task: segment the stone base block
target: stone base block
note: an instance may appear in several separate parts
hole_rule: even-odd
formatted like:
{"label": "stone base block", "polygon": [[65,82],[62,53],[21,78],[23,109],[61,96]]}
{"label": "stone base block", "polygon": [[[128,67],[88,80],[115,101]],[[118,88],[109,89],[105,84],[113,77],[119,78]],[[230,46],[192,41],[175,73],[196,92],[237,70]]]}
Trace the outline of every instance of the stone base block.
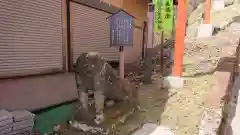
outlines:
{"label": "stone base block", "polygon": [[164,79],[165,81],[164,82],[168,84],[164,84],[171,88],[183,88],[184,84],[184,79],[179,77],[171,76],[169,76]]}
{"label": "stone base block", "polygon": [[197,38],[207,38],[212,37],[213,33],[213,25],[211,24],[200,24],[200,26],[198,28],[198,34]]}
{"label": "stone base block", "polygon": [[213,0],[212,3],[212,10],[216,11],[223,10],[225,7],[225,0]]}

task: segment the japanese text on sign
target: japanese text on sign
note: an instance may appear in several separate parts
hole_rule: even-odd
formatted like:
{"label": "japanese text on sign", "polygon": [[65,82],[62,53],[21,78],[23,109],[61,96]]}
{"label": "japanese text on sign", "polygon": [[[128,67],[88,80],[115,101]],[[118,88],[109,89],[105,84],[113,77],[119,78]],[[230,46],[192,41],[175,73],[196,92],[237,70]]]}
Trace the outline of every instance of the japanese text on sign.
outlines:
{"label": "japanese text on sign", "polygon": [[154,14],[155,19],[154,24],[154,31],[157,32],[163,31],[170,32],[171,32],[173,25],[173,0],[154,0],[155,11]]}
{"label": "japanese text on sign", "polygon": [[160,14],[161,10],[161,0],[155,0],[153,1],[154,7],[154,31],[157,32],[161,30],[163,28],[161,27],[162,25],[161,12]]}
{"label": "japanese text on sign", "polygon": [[124,14],[121,14],[121,11],[120,14],[117,16],[112,16],[112,18],[110,20],[110,38],[111,40],[110,45],[113,46],[130,46],[134,43],[132,43],[133,31],[133,25],[132,27],[133,20],[131,16],[128,16]]}

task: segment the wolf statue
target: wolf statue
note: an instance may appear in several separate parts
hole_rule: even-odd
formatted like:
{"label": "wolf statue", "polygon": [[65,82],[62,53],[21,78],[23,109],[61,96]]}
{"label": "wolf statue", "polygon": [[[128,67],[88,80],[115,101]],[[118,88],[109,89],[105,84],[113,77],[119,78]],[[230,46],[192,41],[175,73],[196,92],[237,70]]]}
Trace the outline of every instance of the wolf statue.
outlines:
{"label": "wolf statue", "polygon": [[82,107],[84,111],[88,111],[89,103],[88,105],[89,99],[88,101],[89,91],[92,91],[93,95],[93,100],[95,107],[96,115],[93,121],[97,124],[103,123],[104,119],[104,105],[105,99],[109,99],[117,102],[118,101],[125,101],[129,102],[130,105],[137,105],[138,86],[131,82],[125,79],[120,79],[118,76],[116,71],[96,52],[92,52],[86,53],[84,52],[77,58],[75,66],[75,75],[76,83],[78,91],[78,96],[80,103],[81,109]]}

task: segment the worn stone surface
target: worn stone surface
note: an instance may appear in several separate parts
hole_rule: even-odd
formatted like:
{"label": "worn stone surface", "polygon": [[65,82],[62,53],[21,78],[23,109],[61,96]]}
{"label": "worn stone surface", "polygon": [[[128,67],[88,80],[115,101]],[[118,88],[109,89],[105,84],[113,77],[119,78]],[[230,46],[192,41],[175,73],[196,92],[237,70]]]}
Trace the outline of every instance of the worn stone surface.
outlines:
{"label": "worn stone surface", "polygon": [[16,122],[26,120],[33,121],[34,120],[34,116],[36,116],[32,113],[24,110],[22,111],[14,111],[10,113],[13,115],[14,122]]}
{"label": "worn stone surface", "polygon": [[[4,121],[9,119],[12,119],[12,114],[5,110],[0,110],[0,125],[2,121]],[[1,126],[1,125],[0,126]]]}
{"label": "worn stone surface", "polygon": [[11,124],[7,124],[9,125],[2,126],[0,127],[0,131],[2,131],[6,130],[11,129],[13,125]]}
{"label": "worn stone surface", "polygon": [[142,128],[135,132],[133,135],[173,135],[173,134],[169,128],[155,124],[149,123],[145,123],[147,124],[144,124]]}
{"label": "worn stone surface", "polygon": [[12,130],[12,128],[7,128],[9,129],[2,130],[0,131],[0,135],[5,135],[11,132]]}
{"label": "worn stone surface", "polygon": [[28,129],[28,131],[31,131],[33,127],[33,124],[32,123],[28,123],[28,124],[19,125],[13,126],[13,131],[21,130],[24,129]]}
{"label": "worn stone surface", "polygon": [[[32,125],[33,127],[34,123],[34,120],[23,120],[21,121],[15,122],[13,123],[13,127],[22,125]],[[29,126],[25,126],[27,127]]]}
{"label": "worn stone surface", "polygon": [[25,135],[31,135],[31,133],[32,127],[28,127],[21,129],[12,131],[4,135],[18,135],[16,134]]}
{"label": "worn stone surface", "polygon": [[11,118],[9,119],[7,119],[3,121],[0,121],[0,128],[7,125],[12,125],[13,121],[13,119]]}

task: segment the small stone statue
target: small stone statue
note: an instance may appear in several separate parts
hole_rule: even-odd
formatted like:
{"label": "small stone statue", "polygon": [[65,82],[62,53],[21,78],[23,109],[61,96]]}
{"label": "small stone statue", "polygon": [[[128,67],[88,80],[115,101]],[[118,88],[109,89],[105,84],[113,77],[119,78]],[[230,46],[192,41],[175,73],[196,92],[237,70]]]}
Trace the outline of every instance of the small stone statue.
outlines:
{"label": "small stone statue", "polygon": [[138,86],[125,79],[120,79],[118,76],[116,71],[96,52],[91,52],[87,53],[83,53],[77,58],[75,66],[75,75],[76,83],[78,91],[78,95],[81,106],[81,108],[85,110],[86,113],[88,110],[89,100],[88,95],[89,97],[89,91],[92,91],[94,104],[95,106],[96,116],[94,119],[95,123],[98,124],[102,123],[104,120],[104,103],[106,99],[109,99],[114,101],[115,102],[123,101],[127,101],[132,105],[137,105],[137,100]]}

